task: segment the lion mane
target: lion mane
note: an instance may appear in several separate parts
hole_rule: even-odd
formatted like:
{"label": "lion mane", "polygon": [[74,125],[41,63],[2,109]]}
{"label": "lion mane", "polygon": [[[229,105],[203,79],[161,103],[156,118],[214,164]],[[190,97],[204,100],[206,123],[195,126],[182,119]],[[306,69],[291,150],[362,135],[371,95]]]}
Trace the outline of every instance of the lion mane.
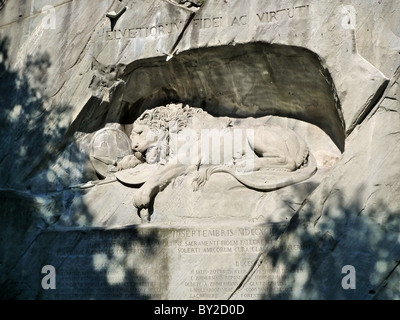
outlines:
{"label": "lion mane", "polygon": [[205,116],[209,114],[203,110],[199,108],[190,107],[189,105],[184,106],[181,102],[180,104],[168,104],[165,106],[161,106],[151,109],[147,110],[136,120],[134,124],[142,125],[146,125],[153,129],[161,129],[168,132],[171,128],[177,128],[177,132],[179,132],[190,125],[193,117],[196,115],[201,115]]}
{"label": "lion mane", "polygon": [[147,110],[134,122],[134,125],[147,126],[152,130],[159,133],[158,135],[163,138],[158,141],[157,152],[159,154],[164,154],[165,157],[170,155],[170,137],[170,133],[176,134],[180,132],[191,125],[194,117],[206,117],[210,114],[199,108],[191,107],[182,103],[176,104],[172,103],[165,106],[159,106],[155,108]]}

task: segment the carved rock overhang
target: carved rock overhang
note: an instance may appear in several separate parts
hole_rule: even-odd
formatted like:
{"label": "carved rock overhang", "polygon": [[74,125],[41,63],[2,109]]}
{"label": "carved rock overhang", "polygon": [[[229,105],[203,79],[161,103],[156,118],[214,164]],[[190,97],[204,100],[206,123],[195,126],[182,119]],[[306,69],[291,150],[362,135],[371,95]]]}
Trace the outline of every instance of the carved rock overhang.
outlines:
{"label": "carved rock overhang", "polygon": [[[94,75],[91,88],[98,91],[85,105],[71,127],[71,131],[92,132],[101,128],[107,123],[117,122],[124,124],[132,123],[144,110],[172,102],[182,102],[191,106],[201,108],[215,116],[226,116],[238,118],[252,117],[256,118],[271,115],[298,119],[318,126],[328,135],[341,151],[344,151],[345,127],[340,102],[329,71],[323,66],[319,57],[311,51],[301,47],[256,42],[252,43],[193,49],[182,52],[167,62],[164,56],[137,60],[125,65],[104,65],[94,59],[92,67]],[[103,98],[105,89],[107,98]],[[103,90],[98,89],[103,86]]]}
{"label": "carved rock overhang", "polygon": [[358,45],[364,36],[355,26],[349,7],[335,2],[323,3],[311,1],[295,4],[285,1],[265,5],[264,1],[252,1],[245,5],[243,1],[225,1],[209,0],[194,11],[178,5],[173,1],[142,1],[140,12],[133,1],[114,2],[111,8],[118,12],[125,4],[129,8],[114,22],[105,16],[95,28],[90,44],[90,55],[93,59],[91,88],[93,93],[86,103],[78,105],[70,131],[93,132],[103,127],[108,122],[132,123],[143,110],[172,102],[180,101],[205,110],[216,116],[257,117],[268,115],[284,116],[312,123],[324,130],[340,150],[344,151],[346,138],[365,118],[379,100],[388,82],[386,76],[364,57]]}

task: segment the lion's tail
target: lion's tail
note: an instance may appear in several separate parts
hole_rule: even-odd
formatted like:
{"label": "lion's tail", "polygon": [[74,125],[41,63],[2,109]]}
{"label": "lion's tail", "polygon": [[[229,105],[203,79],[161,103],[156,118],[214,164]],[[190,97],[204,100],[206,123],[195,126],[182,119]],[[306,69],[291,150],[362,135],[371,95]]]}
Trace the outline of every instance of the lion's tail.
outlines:
{"label": "lion's tail", "polygon": [[213,167],[209,168],[201,175],[200,175],[193,181],[194,189],[197,190],[203,185],[204,185],[211,175],[218,172],[227,173],[233,176],[234,178],[245,186],[252,189],[260,191],[272,191],[307,180],[316,173],[317,169],[317,165],[315,157],[309,152],[307,159],[307,164],[301,168],[293,172],[285,172],[289,175],[283,178],[279,181],[267,182],[269,181],[256,181],[251,173],[249,174],[241,174],[229,167]]}

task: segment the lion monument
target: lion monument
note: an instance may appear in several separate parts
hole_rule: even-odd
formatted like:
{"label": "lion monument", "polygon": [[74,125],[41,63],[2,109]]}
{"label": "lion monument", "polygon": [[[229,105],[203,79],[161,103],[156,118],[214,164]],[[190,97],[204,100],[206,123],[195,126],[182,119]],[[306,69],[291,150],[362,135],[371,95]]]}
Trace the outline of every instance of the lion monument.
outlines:
{"label": "lion monument", "polygon": [[145,111],[133,124],[130,136],[132,153],[118,162],[116,176],[122,183],[141,186],[135,193],[133,202],[143,220],[149,220],[149,209],[157,193],[179,176],[193,174],[192,184],[194,192],[202,188],[214,173],[225,173],[231,175],[245,187],[260,191],[273,191],[305,180],[311,177],[317,170],[316,162],[304,140],[290,129],[275,125],[263,125],[251,128],[242,128],[233,124],[232,118],[224,117],[215,117],[201,109],[173,103]]}

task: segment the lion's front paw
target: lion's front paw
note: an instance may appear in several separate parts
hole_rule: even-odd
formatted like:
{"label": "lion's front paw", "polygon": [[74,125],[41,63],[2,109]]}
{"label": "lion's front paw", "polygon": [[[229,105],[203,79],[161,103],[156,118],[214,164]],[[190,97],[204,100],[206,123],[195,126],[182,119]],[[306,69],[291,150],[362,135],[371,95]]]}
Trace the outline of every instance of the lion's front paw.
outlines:
{"label": "lion's front paw", "polygon": [[254,171],[255,169],[254,161],[252,161],[249,159],[239,159],[234,161],[234,167],[233,167],[237,174],[238,173],[244,173]]}
{"label": "lion's front paw", "polygon": [[150,193],[145,190],[141,188],[139,188],[135,193],[133,199],[133,205],[137,208],[139,209],[146,208],[150,205],[151,200]]}
{"label": "lion's front paw", "polygon": [[117,167],[118,171],[136,167],[138,164],[142,163],[140,160],[139,161],[135,155],[127,155],[129,156],[125,156],[122,160],[118,162]]}
{"label": "lion's front paw", "polygon": [[141,219],[141,223],[143,224],[147,224],[150,223],[150,217],[151,219],[150,213],[148,208],[141,208],[143,209],[139,209],[138,213]]}

